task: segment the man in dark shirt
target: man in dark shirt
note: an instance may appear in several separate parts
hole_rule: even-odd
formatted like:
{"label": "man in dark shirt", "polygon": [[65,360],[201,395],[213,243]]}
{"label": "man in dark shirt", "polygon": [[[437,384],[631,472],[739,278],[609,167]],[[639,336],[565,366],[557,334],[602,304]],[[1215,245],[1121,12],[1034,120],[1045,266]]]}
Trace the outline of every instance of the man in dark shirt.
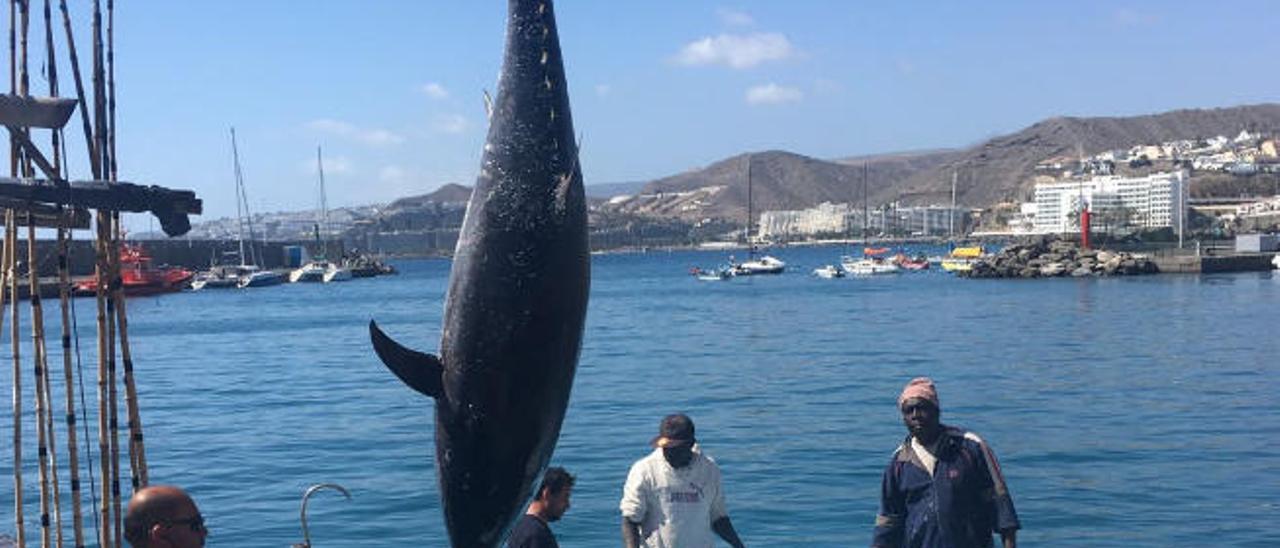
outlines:
{"label": "man in dark shirt", "polygon": [[575,478],[564,469],[559,467],[550,467],[545,473],[535,499],[530,503],[525,515],[518,521],[507,540],[507,548],[558,548],[558,544],[547,523],[558,521],[570,507],[570,497]]}
{"label": "man in dark shirt", "polygon": [[921,377],[911,380],[899,397],[898,404],[905,424],[910,433],[895,453],[884,473],[880,508],[871,545],[876,548],[991,548],[993,531],[1000,534],[1004,548],[1015,548],[1019,522],[993,450],[975,433],[940,423],[940,411],[936,389],[930,379]]}

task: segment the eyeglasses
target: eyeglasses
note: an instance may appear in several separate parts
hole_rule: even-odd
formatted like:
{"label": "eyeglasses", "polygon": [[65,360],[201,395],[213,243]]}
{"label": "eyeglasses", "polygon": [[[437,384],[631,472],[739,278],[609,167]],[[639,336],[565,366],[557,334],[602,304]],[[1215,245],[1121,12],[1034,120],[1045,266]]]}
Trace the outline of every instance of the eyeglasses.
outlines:
{"label": "eyeglasses", "polygon": [[197,533],[206,532],[205,523],[203,516],[197,513],[194,517],[183,519],[177,519],[163,520],[160,522],[168,526],[185,525],[189,527],[191,531]]}

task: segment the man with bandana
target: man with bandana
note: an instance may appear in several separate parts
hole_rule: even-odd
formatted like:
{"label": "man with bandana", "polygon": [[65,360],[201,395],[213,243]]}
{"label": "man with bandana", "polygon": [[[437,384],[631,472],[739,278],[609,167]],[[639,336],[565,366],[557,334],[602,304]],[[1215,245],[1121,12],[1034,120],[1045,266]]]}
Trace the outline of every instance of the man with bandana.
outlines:
{"label": "man with bandana", "polygon": [[1016,548],[1016,532],[1020,527],[1013,503],[993,451],[976,433],[940,423],[940,402],[932,379],[920,377],[909,381],[898,399],[898,406],[909,434],[895,452],[883,475],[880,509],[875,525],[872,548],[985,548],[993,546],[993,533],[1000,533],[1004,548]]}

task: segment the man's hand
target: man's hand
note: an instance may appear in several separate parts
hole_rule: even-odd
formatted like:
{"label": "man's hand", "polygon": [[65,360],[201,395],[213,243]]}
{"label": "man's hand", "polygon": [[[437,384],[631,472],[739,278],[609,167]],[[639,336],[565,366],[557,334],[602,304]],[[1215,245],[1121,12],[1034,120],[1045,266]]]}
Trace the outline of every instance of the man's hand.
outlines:
{"label": "man's hand", "polygon": [[622,518],[621,531],[624,548],[640,548],[640,540],[639,525],[624,517]]}
{"label": "man's hand", "polygon": [[1004,548],[1016,548],[1016,537],[1017,529],[1008,529],[1000,531]]}
{"label": "man's hand", "polygon": [[712,523],[712,530],[728,543],[735,548],[746,548],[738,536],[728,516],[725,516]]}

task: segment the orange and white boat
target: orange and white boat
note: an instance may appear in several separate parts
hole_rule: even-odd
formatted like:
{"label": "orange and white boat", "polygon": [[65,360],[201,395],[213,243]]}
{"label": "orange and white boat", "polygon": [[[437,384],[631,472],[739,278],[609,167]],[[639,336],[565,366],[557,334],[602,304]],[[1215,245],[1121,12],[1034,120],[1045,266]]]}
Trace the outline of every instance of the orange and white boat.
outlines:
{"label": "orange and white boat", "polygon": [[[152,259],[139,244],[121,244],[119,257],[121,282],[125,294],[129,296],[145,296],[179,291],[188,286],[194,274],[191,270],[168,266],[156,267],[152,265]],[[96,293],[98,280],[94,277],[80,282],[75,285],[76,292],[82,294]]]}

